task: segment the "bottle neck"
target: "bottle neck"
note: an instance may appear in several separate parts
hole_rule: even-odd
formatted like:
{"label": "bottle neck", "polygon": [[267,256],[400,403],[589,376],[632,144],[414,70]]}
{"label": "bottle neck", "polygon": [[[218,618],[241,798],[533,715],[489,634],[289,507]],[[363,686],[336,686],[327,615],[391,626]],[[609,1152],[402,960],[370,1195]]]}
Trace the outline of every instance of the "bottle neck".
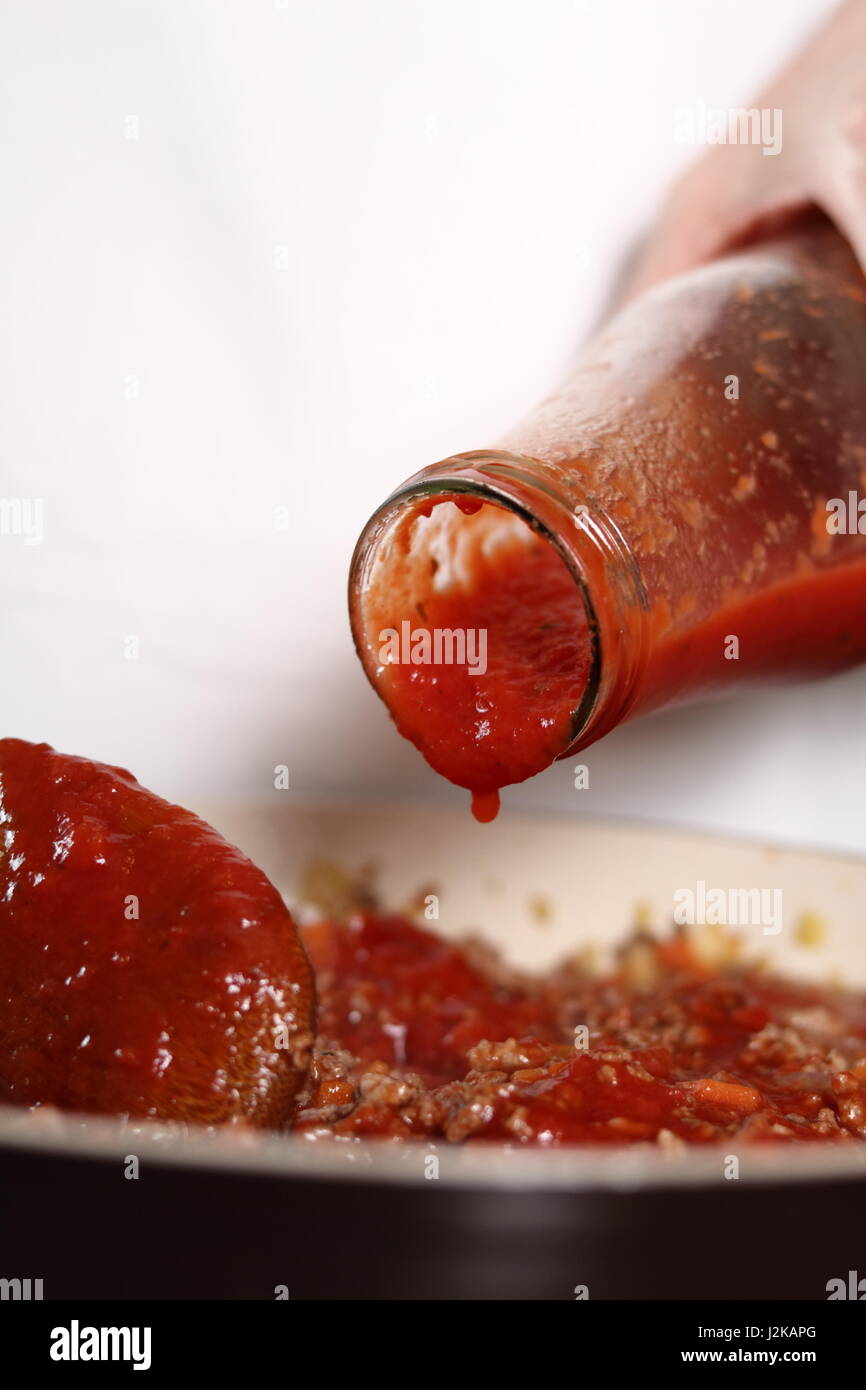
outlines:
{"label": "bottle neck", "polygon": [[395,524],[409,511],[423,511],[427,505],[451,499],[492,504],[514,512],[558,551],[569,571],[586,614],[592,645],[592,657],[584,693],[573,715],[573,738],[563,757],[595,741],[628,716],[649,655],[649,604],[637,563],[617,526],[589,495],[575,504],[570,501],[576,494],[573,474],[569,484],[569,501],[557,486],[554,470],[535,459],[502,451],[476,451],[454,456],[420,471],[400,486],[372,516],[358,542],[350,570],[350,613],[355,644],[369,678],[376,686],[376,632],[369,632],[364,599],[376,582],[375,571],[380,548],[387,546]]}

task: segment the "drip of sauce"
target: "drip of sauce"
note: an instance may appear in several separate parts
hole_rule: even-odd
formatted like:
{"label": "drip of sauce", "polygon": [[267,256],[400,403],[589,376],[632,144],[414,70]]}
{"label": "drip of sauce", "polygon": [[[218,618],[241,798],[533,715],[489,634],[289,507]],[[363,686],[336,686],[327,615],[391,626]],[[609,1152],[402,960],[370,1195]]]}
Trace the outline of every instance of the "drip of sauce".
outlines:
{"label": "drip of sauce", "polygon": [[474,818],[480,823],[490,823],[497,817],[500,807],[500,795],[498,790],[486,792],[471,792],[471,808]]}

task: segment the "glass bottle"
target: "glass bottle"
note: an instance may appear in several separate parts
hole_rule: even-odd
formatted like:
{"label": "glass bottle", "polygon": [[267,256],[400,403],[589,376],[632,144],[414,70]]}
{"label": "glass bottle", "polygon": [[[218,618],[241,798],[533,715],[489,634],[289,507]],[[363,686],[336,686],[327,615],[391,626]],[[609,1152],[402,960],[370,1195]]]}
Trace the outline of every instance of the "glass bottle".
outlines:
{"label": "glass bottle", "polygon": [[[784,681],[829,673],[866,658],[866,283],[849,247],[817,214],[772,240],[750,246],[669,282],[624,308],[591,343],[568,379],[496,448],[457,455],[414,474],[377,509],[358,542],[349,579],[354,642],[369,677],[398,724],[441,772],[477,793],[482,819],[495,813],[494,791],[588,745],[626,719],[695,695],[747,682]],[[381,634],[422,627],[437,606],[450,618],[492,614],[493,669],[483,674],[454,670],[422,664]],[[561,576],[533,608],[533,579],[515,587],[508,576],[536,551],[543,548],[548,573]],[[487,704],[500,724],[484,730]],[[508,558],[499,576],[496,555]]]}

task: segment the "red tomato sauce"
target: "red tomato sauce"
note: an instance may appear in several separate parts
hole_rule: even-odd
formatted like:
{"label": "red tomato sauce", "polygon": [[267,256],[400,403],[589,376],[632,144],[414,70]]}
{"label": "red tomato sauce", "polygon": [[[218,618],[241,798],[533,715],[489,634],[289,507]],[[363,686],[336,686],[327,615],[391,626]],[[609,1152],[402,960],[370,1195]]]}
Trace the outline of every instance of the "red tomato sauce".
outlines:
{"label": "red tomato sauce", "polygon": [[[632,713],[638,713],[678,699],[681,693],[692,694],[744,680],[768,683],[829,675],[866,659],[866,624],[863,617],[866,600],[866,561],[828,569],[811,568],[763,592],[748,596],[732,595],[724,607],[703,622],[690,627],[675,627],[664,607],[654,609],[652,621],[659,635],[657,654],[650,665]],[[738,655],[734,660],[725,656],[726,642],[730,634],[738,638]]]}
{"label": "red tomato sauce", "polygon": [[[51,1105],[70,1110],[215,1124],[236,1121],[275,1128],[288,1120],[305,1076],[315,1024],[314,986],[310,965],[287,908],[265,875],[198,817],[146,791],[128,772],[15,739],[0,739],[0,978],[4,995],[0,1018],[0,1100],[20,1105]],[[285,1024],[285,1040],[275,1034],[275,1018]]]}
{"label": "red tomato sauce", "polygon": [[486,646],[486,670],[475,674],[467,664],[394,664],[384,667],[380,688],[401,734],[414,743],[435,770],[472,793],[474,814],[480,821],[491,821],[497,813],[499,788],[531,777],[566,750],[573,737],[573,719],[585,690],[592,657],[592,643],[586,613],[574,580],[557,549],[525,528],[521,544],[488,550],[481,546],[472,556],[471,583],[455,583],[438,591],[433,585],[420,602],[408,600],[405,607],[388,615],[390,628],[408,623],[412,631],[484,631]]}
{"label": "red tomato sauce", "polygon": [[730,1140],[849,1142],[866,1138],[866,995],[782,980],[753,967],[708,965],[683,935],[660,942],[640,934],[622,947],[616,968],[601,979],[571,962],[540,978],[509,973],[485,947],[449,943],[401,917],[362,913],[345,922],[310,927],[305,936],[317,973],[319,1024],[311,1093],[294,1126],[314,1137],[506,1141],[526,1145],[646,1143],[668,1147]]}

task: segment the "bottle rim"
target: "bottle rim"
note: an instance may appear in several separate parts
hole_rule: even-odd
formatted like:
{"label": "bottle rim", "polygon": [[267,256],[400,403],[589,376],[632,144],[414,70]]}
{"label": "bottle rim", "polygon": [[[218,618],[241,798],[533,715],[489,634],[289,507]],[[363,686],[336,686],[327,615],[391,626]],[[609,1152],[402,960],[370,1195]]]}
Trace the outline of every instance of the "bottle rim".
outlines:
{"label": "bottle rim", "polygon": [[638,566],[618,526],[588,493],[577,505],[569,504],[550,477],[550,467],[537,459],[504,451],[484,450],[454,455],[409,477],[372,514],[356,544],[349,571],[349,614],[354,644],[368,679],[379,694],[371,645],[366,636],[363,604],[376,551],[398,517],[419,504],[467,496],[512,511],[556,549],[566,565],[583,604],[591,638],[592,656],[587,681],[579,704],[572,714],[572,738],[558,758],[564,758],[593,742],[622,719],[631,705],[647,657],[649,604]]}

